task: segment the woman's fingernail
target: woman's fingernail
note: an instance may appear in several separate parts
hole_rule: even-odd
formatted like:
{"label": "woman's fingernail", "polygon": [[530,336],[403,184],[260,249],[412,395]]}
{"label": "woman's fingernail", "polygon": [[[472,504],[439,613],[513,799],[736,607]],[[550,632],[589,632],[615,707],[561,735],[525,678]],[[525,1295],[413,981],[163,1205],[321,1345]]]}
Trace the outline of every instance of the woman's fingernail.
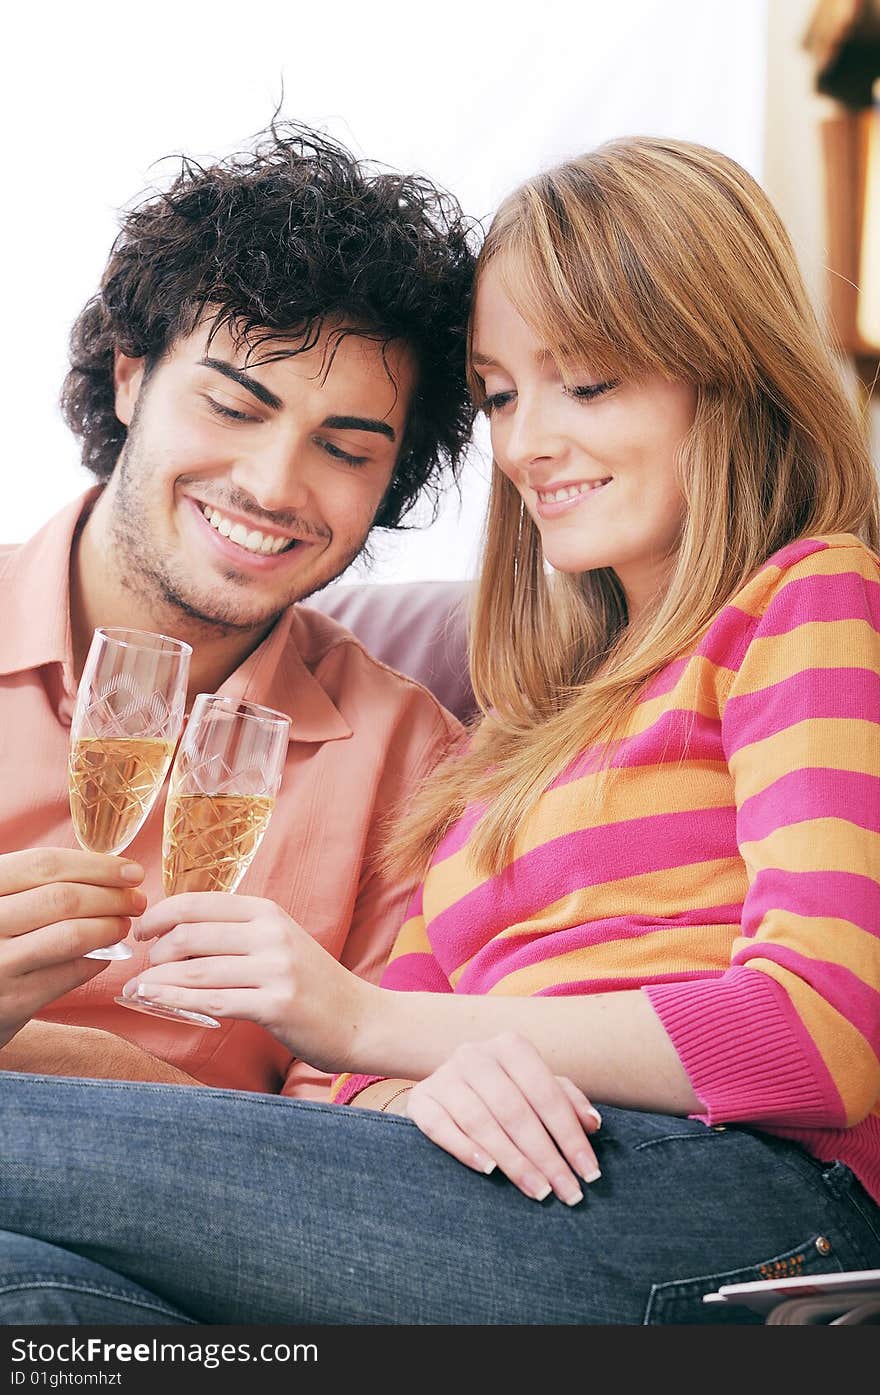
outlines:
{"label": "woman's fingernail", "polygon": [[124,865],[120,871],[120,875],[123,880],[133,883],[139,883],[144,879],[145,873],[143,868],[138,863],[130,862]]}
{"label": "woman's fingernail", "polygon": [[151,999],[160,997],[160,990],[152,989],[148,984],[139,983],[137,989],[137,996],[140,998],[147,998]]}
{"label": "woman's fingernail", "polygon": [[601,1127],[602,1123],[602,1118],[598,1111],[590,1106],[588,1111],[595,1119],[597,1128]]}
{"label": "woman's fingernail", "polygon": [[578,1173],[586,1183],[590,1183],[598,1180],[601,1176],[601,1172],[598,1168],[594,1159],[586,1153],[582,1152],[577,1155],[575,1159],[575,1166]]}
{"label": "woman's fingernail", "polygon": [[493,1160],[485,1158],[482,1154],[475,1154],[475,1161],[476,1165],[485,1175],[489,1175],[496,1169],[497,1165]]}
{"label": "woman's fingernail", "polygon": [[576,1184],[570,1183],[566,1180],[560,1182],[556,1189],[557,1194],[564,1203],[569,1206],[573,1206],[583,1201],[583,1194],[580,1188]]}
{"label": "woman's fingernail", "polygon": [[546,1181],[530,1180],[526,1183],[530,1196],[538,1202],[545,1200],[551,1194],[552,1188]]}
{"label": "woman's fingernail", "polygon": [[122,996],[127,998],[135,996],[137,989],[137,980],[133,979],[125,984],[121,990]]}

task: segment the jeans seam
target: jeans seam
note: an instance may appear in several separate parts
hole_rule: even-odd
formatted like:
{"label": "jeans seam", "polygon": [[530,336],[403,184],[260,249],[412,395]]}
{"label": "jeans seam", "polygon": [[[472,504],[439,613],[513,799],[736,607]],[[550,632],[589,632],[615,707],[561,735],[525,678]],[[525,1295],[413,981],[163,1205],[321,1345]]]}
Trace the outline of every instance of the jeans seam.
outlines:
{"label": "jeans seam", "polygon": [[101,1298],[108,1298],[125,1304],[130,1307],[152,1312],[157,1312],[176,1319],[188,1325],[197,1325],[193,1319],[181,1314],[159,1302],[149,1302],[138,1299],[114,1289],[94,1284],[85,1284],[62,1278],[52,1279],[41,1278],[10,1283],[0,1281],[0,1296],[36,1290],[58,1290]]}
{"label": "jeans seam", "polygon": [[[37,1087],[56,1087],[60,1084],[79,1093],[96,1085],[125,1093],[140,1094],[145,1091],[168,1092],[186,1089],[190,1095],[197,1093],[209,1098],[239,1099],[262,1108],[287,1109],[293,1105],[321,1111],[341,1117],[349,1111],[350,1106],[342,1106],[329,1101],[302,1099],[292,1099],[282,1096],[203,1085],[189,1086],[155,1082],[136,1082],[86,1077],[69,1077],[65,1078],[9,1072]],[[355,1112],[363,1118],[372,1114],[378,1116],[370,1121],[375,1124],[380,1118],[391,1124],[412,1126],[412,1120],[398,1115],[384,1115],[379,1111],[359,1109]]]}

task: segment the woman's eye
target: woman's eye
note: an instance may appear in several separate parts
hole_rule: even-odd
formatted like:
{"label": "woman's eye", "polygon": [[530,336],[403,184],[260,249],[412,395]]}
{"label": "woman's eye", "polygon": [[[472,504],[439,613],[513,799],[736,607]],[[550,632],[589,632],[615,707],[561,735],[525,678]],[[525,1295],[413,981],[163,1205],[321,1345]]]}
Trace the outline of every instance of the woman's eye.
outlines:
{"label": "woman's eye", "polygon": [[224,419],[242,422],[254,422],[258,419],[246,413],[232,409],[219,402],[207,395],[205,399],[211,410],[218,416]]}
{"label": "woman's eye", "polygon": [[323,448],[332,458],[341,460],[354,467],[357,467],[367,463],[369,458],[356,456],[350,454],[342,450],[331,443],[326,441],[319,442]]}
{"label": "woman's eye", "polygon": [[591,400],[619,386],[619,380],[610,380],[604,382],[593,384],[569,387],[565,387],[566,394],[580,400]]}
{"label": "woman's eye", "polygon": [[482,403],[482,410],[488,417],[494,412],[508,405],[516,396],[515,392],[511,391],[493,393],[487,396]]}

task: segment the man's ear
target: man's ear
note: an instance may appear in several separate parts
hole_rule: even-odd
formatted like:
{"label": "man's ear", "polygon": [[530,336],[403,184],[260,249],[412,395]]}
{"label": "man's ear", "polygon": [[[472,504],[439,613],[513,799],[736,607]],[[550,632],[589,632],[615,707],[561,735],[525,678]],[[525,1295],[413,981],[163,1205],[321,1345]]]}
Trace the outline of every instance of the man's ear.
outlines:
{"label": "man's ear", "polygon": [[144,376],[145,361],[143,357],[131,358],[116,350],[114,356],[114,384],[116,416],[122,424],[128,427],[133,419],[136,404]]}

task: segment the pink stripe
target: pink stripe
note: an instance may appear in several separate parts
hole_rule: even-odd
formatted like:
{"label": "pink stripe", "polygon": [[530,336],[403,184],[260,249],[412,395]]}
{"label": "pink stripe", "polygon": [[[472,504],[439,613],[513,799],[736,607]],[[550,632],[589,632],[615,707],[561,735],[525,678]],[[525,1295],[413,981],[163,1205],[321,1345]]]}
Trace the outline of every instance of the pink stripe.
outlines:
{"label": "pink stripe", "polygon": [[777,943],[754,941],[735,955],[733,963],[741,965],[755,958],[762,958],[778,964],[809,985],[851,1023],[868,1043],[876,1055],[880,1056],[880,992],[841,964],[810,958],[787,946]]}
{"label": "pink stripe", "polygon": [[720,978],[726,970],[720,969],[716,971],[703,971],[695,972],[687,971],[638,977],[609,977],[592,980],[581,980],[549,986],[532,996],[594,996],[598,994],[616,991],[636,990],[654,985],[673,984],[682,984]]}
{"label": "pink stripe", "polygon": [[435,958],[430,953],[414,952],[399,956],[389,963],[384,970],[381,981],[382,988],[398,991],[422,991],[442,993],[450,993],[452,989]]}
{"label": "pink stripe", "polygon": [[456,992],[486,992],[500,979],[525,968],[581,950],[588,951],[593,945],[621,941],[641,940],[654,934],[682,928],[724,924],[738,929],[742,906],[738,903],[688,911],[662,921],[636,916],[599,919],[558,930],[543,930],[514,938],[494,939],[480,951],[456,983]]}
{"label": "pink stripe", "polygon": [[484,800],[469,806],[461,817],[440,842],[432,858],[431,866],[435,866],[451,857],[467,844],[477,824],[483,815],[487,806]]}
{"label": "pink stripe", "polygon": [[728,699],[723,716],[724,747],[729,756],[751,742],[771,736],[801,721],[812,719],[850,719],[880,721],[880,674],[866,669],[840,666],[832,668],[807,668],[777,683],[771,683],[755,692]]}
{"label": "pink stripe", "polygon": [[782,986],[761,972],[735,965],[722,977],[684,985],[670,984],[649,987],[645,990],[671,1039],[698,1096],[707,1108],[698,1115],[711,1123],[734,1121],[801,1127],[820,1127],[845,1123],[845,1107],[820,1054]]}
{"label": "pink stripe", "polygon": [[880,630],[880,582],[867,579],[856,571],[829,576],[813,575],[790,580],[775,594],[760,624],[761,637],[787,634],[805,623],[847,620],[866,620]]}
{"label": "pink stripe", "polygon": [[533,849],[429,921],[429,932],[434,951],[448,975],[502,929],[534,916],[569,893],[617,879],[737,856],[734,807],[649,816],[569,833]]}
{"label": "pink stripe", "polygon": [[[664,713],[647,730],[623,741],[617,749],[611,763],[611,768],[633,768],[645,765],[688,760],[702,763],[710,761],[724,762],[720,719],[701,716],[690,709],[673,709]],[[601,750],[596,745],[585,750],[549,788],[559,788],[594,772],[600,767]]]}
{"label": "pink stripe", "polygon": [[[771,556],[765,565],[765,569],[770,566],[781,568],[789,568],[805,558],[819,552],[829,550],[831,544],[816,538],[798,539],[784,546]],[[848,548],[856,544],[847,544]]]}
{"label": "pink stripe", "polygon": [[855,873],[818,870],[798,873],[763,867],[756,876],[745,901],[742,923],[743,936],[755,936],[766,917],[781,907],[801,916],[812,918],[837,918],[847,920],[871,935],[880,936],[880,887],[875,879]]}
{"label": "pink stripe", "polygon": [[403,924],[415,918],[423,916],[423,885],[421,882],[416,889],[406,909],[403,920]]}
{"label": "pink stripe", "polygon": [[816,819],[835,818],[874,832],[880,832],[880,778],[874,775],[834,769],[803,767],[784,775],[767,788],[744,802],[739,809],[737,832],[739,843],[763,839],[777,829]]}
{"label": "pink stripe", "polygon": [[673,689],[692,660],[689,656],[671,662],[650,680],[646,687],[642,701],[652,700],[669,692]]}

